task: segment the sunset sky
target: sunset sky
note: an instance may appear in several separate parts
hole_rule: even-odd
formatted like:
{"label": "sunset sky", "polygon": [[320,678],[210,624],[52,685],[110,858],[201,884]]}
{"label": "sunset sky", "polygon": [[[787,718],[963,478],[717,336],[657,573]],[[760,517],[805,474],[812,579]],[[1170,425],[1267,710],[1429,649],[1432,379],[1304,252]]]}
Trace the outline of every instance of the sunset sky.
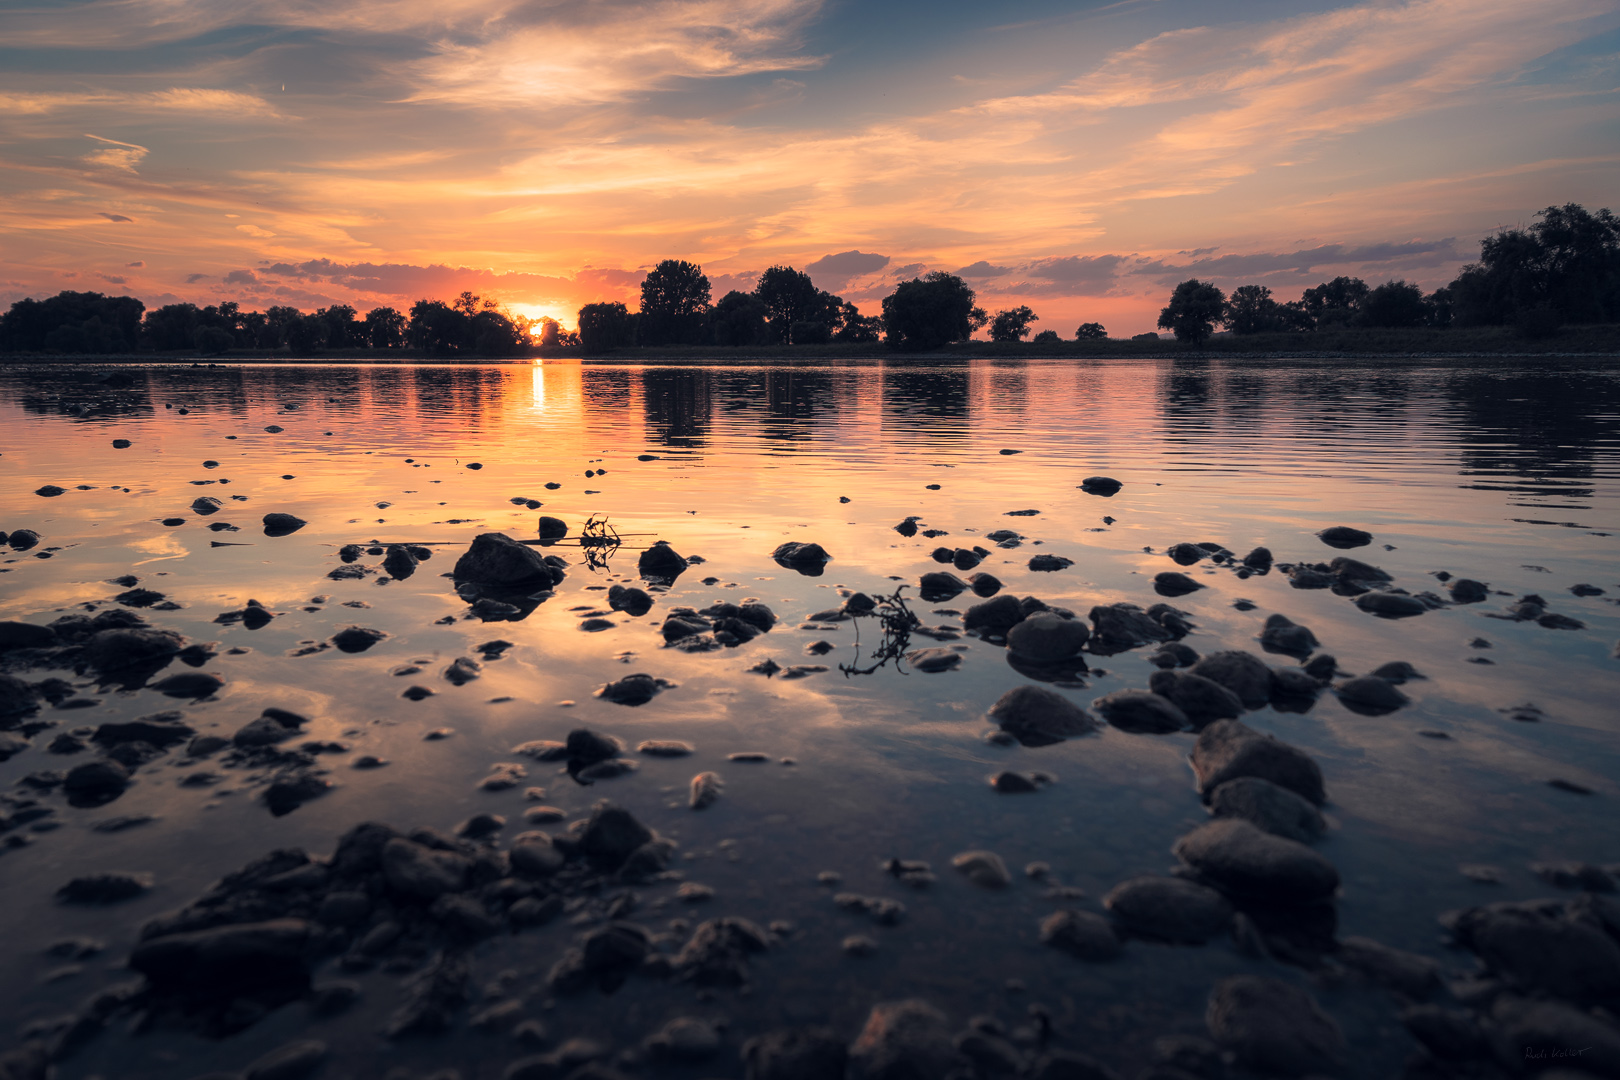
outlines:
{"label": "sunset sky", "polygon": [[1103,321],[1115,336],[1150,329],[1171,285],[1187,277],[1270,285],[1282,299],[1340,273],[1443,285],[1494,228],[1525,223],[1548,203],[1620,206],[1620,6],[1612,0],[1422,0],[1342,4],[1271,0],[1148,0],[997,3],[722,0],[62,0],[0,9],[0,304],[70,288],[134,294],[149,304],[238,300],[246,307],[400,306],[469,289],[571,326],[582,302],[634,298],[647,267],[669,256],[701,263],[719,296],[776,263],[794,264],[871,314],[896,282],[936,268],[963,274],[990,310],[1026,302],[1066,338],[1080,321]]}

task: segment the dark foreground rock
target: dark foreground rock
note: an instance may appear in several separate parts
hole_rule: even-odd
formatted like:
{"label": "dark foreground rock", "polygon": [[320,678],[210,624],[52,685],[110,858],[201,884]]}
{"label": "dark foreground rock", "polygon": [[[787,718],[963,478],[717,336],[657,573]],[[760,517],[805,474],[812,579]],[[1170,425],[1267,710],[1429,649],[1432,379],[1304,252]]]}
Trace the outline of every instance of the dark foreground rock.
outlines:
{"label": "dark foreground rock", "polygon": [[922,1000],[912,999],[878,1004],[871,1009],[865,1026],[849,1050],[848,1075],[851,1080],[918,1080],[947,1077],[956,1070],[969,1068],[967,1060],[955,1049],[943,1014]]}
{"label": "dark foreground rock", "polygon": [[1210,725],[1200,733],[1191,757],[1200,792],[1206,796],[1223,783],[1244,776],[1259,777],[1294,792],[1318,806],[1326,800],[1321,771],[1314,761],[1300,750],[1269,735],[1264,735],[1235,720],[1222,720]]}
{"label": "dark foreground rock", "polygon": [[1259,1072],[1293,1077],[1339,1071],[1346,1049],[1343,1032],[1307,992],[1281,980],[1257,976],[1236,976],[1217,983],[1210,997],[1205,1019],[1212,1038],[1234,1055],[1241,1065]]}
{"label": "dark foreground rock", "polygon": [[1049,611],[1035,613],[1013,625],[1006,635],[1009,649],[1015,654],[1037,665],[1056,664],[1080,654],[1090,636],[1089,626],[1078,620],[1065,618],[1055,613]]}
{"label": "dark foreground rock", "polygon": [[452,571],[455,582],[501,589],[547,588],[559,583],[565,575],[534,548],[524,545],[502,533],[484,533],[476,537],[467,551],[459,558]]}
{"label": "dark foreground rock", "polygon": [[1506,980],[1509,985],[1526,991],[1547,993],[1578,1002],[1597,1001],[1620,994],[1620,943],[1616,942],[1614,926],[1605,932],[1603,920],[1588,917],[1584,908],[1553,899],[1493,904],[1449,913],[1441,919],[1461,944],[1479,956],[1489,970]]}
{"label": "dark foreground rock", "polygon": [[1211,813],[1218,818],[1238,818],[1248,821],[1268,833],[1303,843],[1317,839],[1325,830],[1326,824],[1319,810],[1303,797],[1266,779],[1256,776],[1242,776],[1219,785],[1210,792],[1208,800]]}
{"label": "dark foreground rock", "polygon": [[847,1068],[848,1050],[844,1042],[831,1029],[808,1027],[774,1030],[749,1040],[741,1047],[746,1080],[843,1080]]}
{"label": "dark foreground rock", "polygon": [[1231,904],[1215,889],[1177,877],[1143,876],[1121,883],[1104,897],[1103,903],[1127,930],[1148,939],[1175,942],[1200,943],[1226,933],[1231,927],[1233,912]]}
{"label": "dark foreground rock", "polygon": [[1173,702],[1159,694],[1138,689],[1122,689],[1093,700],[1092,705],[1112,727],[1135,734],[1164,734],[1184,730],[1189,724],[1188,716]]}
{"label": "dark foreground rock", "polygon": [[1285,902],[1316,900],[1332,896],[1340,884],[1337,869],[1319,854],[1298,842],[1265,832],[1244,819],[1216,819],[1179,839],[1173,851],[1211,885],[1231,895]]}
{"label": "dark foreground rock", "polygon": [[280,512],[266,513],[262,520],[264,535],[271,537],[279,537],[289,535],[304,527],[308,522],[291,514]]}
{"label": "dark foreground rock", "polygon": [[689,563],[665,541],[659,540],[638,556],[638,572],[648,581],[668,583],[672,582],[688,569]]}
{"label": "dark foreground rock", "polygon": [[824,571],[825,566],[833,557],[818,543],[787,542],[778,546],[772,553],[772,558],[781,566],[793,569],[805,576],[820,576]]}
{"label": "dark foreground rock", "polygon": [[1039,686],[1023,685],[1004,693],[988,711],[988,717],[1025,746],[1052,745],[1067,738],[1086,734],[1096,730],[1098,725],[1083,709],[1056,692]]}
{"label": "dark foreground rock", "polygon": [[1098,962],[1116,959],[1123,953],[1123,947],[1108,920],[1094,913],[1071,910],[1062,910],[1051,915],[1041,921],[1039,935],[1042,943],[1086,961]]}

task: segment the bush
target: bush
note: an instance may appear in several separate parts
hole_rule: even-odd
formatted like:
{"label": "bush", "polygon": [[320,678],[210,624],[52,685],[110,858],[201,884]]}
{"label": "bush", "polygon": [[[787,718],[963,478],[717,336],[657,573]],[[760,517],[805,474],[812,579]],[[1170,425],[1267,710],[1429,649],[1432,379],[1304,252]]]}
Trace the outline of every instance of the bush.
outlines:
{"label": "bush", "polygon": [[1519,336],[1527,340],[1543,340],[1555,336],[1559,331],[1562,321],[1558,311],[1549,304],[1544,303],[1520,310],[1515,319],[1515,330]]}
{"label": "bush", "polygon": [[1144,333],[1132,336],[1130,340],[1140,342],[1152,341],[1157,342],[1161,340],[1159,335],[1154,332],[1146,332]]}
{"label": "bush", "polygon": [[1101,340],[1107,339],[1107,330],[1102,324],[1095,322],[1088,322],[1080,325],[1076,331],[1076,341]]}
{"label": "bush", "polygon": [[1033,344],[1048,345],[1057,344],[1062,340],[1059,334],[1053,330],[1048,330],[1038,333],[1033,340]]}
{"label": "bush", "polygon": [[1178,340],[1187,342],[1196,347],[1209,338],[1213,331],[1213,324],[1222,319],[1225,305],[1225,296],[1215,285],[1194,279],[1190,279],[1177,285],[1168,304],[1161,312],[1157,325],[1162,328],[1172,330]]}

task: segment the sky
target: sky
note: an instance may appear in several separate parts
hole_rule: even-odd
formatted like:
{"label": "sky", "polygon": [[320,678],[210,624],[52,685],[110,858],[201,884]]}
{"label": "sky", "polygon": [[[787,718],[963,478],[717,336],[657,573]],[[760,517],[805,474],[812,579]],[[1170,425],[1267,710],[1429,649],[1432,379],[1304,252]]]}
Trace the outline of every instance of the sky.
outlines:
{"label": "sky", "polygon": [[644,273],[664,257],[700,263],[717,299],[773,265],[792,265],[873,315],[896,283],[935,269],[963,275],[989,311],[1026,303],[1065,338],[1083,321],[1101,321],[1115,337],[1149,330],[1176,281],[1268,285],[1281,300],[1339,274],[1440,287],[1479,252],[1479,240],[1552,204],[1620,205],[1620,4],[1612,0],[1395,0],[1345,4],[1292,0],[1037,0],[994,4],[924,0],[62,0],[0,7],[0,304],[69,289],[135,294],[152,307],[165,303],[394,307],[471,290],[529,316],[573,321],[584,302],[636,299]]}

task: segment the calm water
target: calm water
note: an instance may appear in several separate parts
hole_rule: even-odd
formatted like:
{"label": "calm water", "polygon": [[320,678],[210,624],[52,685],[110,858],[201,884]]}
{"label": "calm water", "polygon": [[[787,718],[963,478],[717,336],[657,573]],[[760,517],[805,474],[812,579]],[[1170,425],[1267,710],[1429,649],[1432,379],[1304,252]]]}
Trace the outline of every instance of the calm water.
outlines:
{"label": "calm water", "polygon": [[[549,803],[579,817],[606,795],[681,844],[677,866],[716,895],[688,910],[666,885],[637,890],[642,923],[730,914],[796,924],[786,944],[754,962],[754,992],[694,1002],[691,990],[635,979],[616,995],[550,1001],[539,979],[577,929],[565,922],[479,947],[474,985],[510,968],[531,1017],[627,1047],[681,1013],[729,1020],[728,1050],[676,1076],[740,1076],[734,1046],[763,1027],[824,1022],[852,1036],[872,1002],[921,994],[961,1023],[982,1012],[1018,1026],[1032,1002],[1050,1009],[1060,1042],[1134,1072],[1158,1034],[1200,1032],[1207,989],[1223,975],[1256,970],[1308,984],[1304,973],[1242,956],[1229,941],[1182,949],[1132,943],[1120,962],[1089,966],[1038,944],[1038,919],[1065,904],[1093,910],[1119,880],[1170,869],[1170,844],[1205,819],[1185,759],[1194,737],[1103,733],[1036,750],[987,744],[984,709],[1023,678],[997,646],[964,636],[962,665],[942,675],[894,669],[846,679],[837,664],[856,660],[854,624],[798,628],[849,590],[883,593],[939,567],[929,552],[1011,527],[1027,541],[984,562],[1011,592],[1078,611],[1120,600],[1149,605],[1170,543],[1216,541],[1240,554],[1263,543],[1282,561],[1331,559],[1314,532],[1339,523],[1371,530],[1375,544],[1354,552],[1415,594],[1446,570],[1509,594],[1396,622],[1370,617],[1330,591],[1296,591],[1282,573],[1242,580],[1204,564],[1187,570],[1209,587],[1182,599],[1199,653],[1250,647],[1271,612],[1308,625],[1347,672],[1407,659],[1428,677],[1405,686],[1414,703],[1382,718],[1354,714],[1328,693],[1307,713],[1252,712],[1245,721],[1304,748],[1323,765],[1333,829],[1318,847],[1344,875],[1338,927],[1469,970],[1472,957],[1443,949],[1434,917],[1448,907],[1550,893],[1526,868],[1537,859],[1616,863],[1620,611],[1620,379],[1612,369],[1569,363],[966,362],[940,365],[363,367],[344,365],[126,368],[134,385],[108,389],[103,368],[0,369],[0,530],[35,529],[42,549],[0,557],[0,618],[47,622],[83,605],[110,606],[126,573],[180,606],[147,617],[219,650],[204,669],[226,680],[216,700],[196,704],[77,681],[94,706],[39,714],[54,725],[0,767],[0,791],[33,772],[75,764],[44,749],[59,731],[179,707],[197,729],[228,734],[272,704],[315,718],[307,734],[351,747],[322,759],[335,785],[327,796],[274,819],[240,772],[214,787],[185,787],[181,754],[144,766],[123,798],[95,810],[41,797],[55,812],[29,846],[0,855],[0,902],[13,930],[0,945],[0,1011],[19,1032],[116,981],[140,923],[191,900],[223,873],[276,846],[328,853],[337,835],[363,819],[446,828],[483,809],[522,827],[523,790],[477,790],[492,763],[521,760]],[[468,1077],[494,1076],[523,1051],[509,1038],[466,1031],[394,1045],[377,1032],[399,1000],[398,976],[371,974],[355,1011],[326,1022],[288,1006],[232,1040],[112,1029],[62,1066],[61,1076],[178,1077],[232,1068],[306,1030],[334,1045],[333,1077],[458,1065]],[[600,514],[626,539],[605,568],[590,569],[576,546],[557,594],[520,621],[477,622],[444,575],[477,532],[533,538],[537,514],[511,499],[533,498],[574,528]],[[586,788],[509,748],[583,725],[626,739],[685,738],[698,752]],[[1361,986],[1313,987],[1354,1043],[1353,1076],[1389,1076],[1414,1047],[1385,992]],[[664,647],[658,628],[669,608],[758,597],[782,618],[774,631],[738,648],[691,654]],[[580,621],[606,607],[602,587],[636,581],[636,553],[657,537],[702,558],[641,619],[611,611],[612,629],[582,633]],[[446,544],[408,580],[330,580],[341,545],[374,541]],[[56,905],[51,894],[69,878],[103,869],[152,871],[158,883],[146,896],[102,909]],[[892,929],[836,908],[815,874],[837,870],[848,889],[905,900],[908,918]],[[1096,659],[1076,703],[1147,682],[1146,649]],[[977,888],[948,869],[953,853],[994,849],[1020,878],[999,894]],[[635,670],[677,684],[638,709],[593,698],[596,687]],[[1574,632],[1488,618],[1528,592],[1587,626]],[[783,540],[817,541],[834,556],[822,577],[803,577],[769,558]],[[997,796],[985,778],[1000,768],[1049,771],[1058,782],[1033,796]],[[353,623],[391,635],[367,653],[299,652]],[[492,637],[514,646],[459,688],[439,672]],[[70,974],[42,946],[72,934],[105,940],[107,949]],[[880,866],[894,856],[931,861],[940,880],[927,892],[900,887]],[[685,808],[686,780],[704,768],[724,774],[725,797],[700,815]],[[1035,859],[1088,898],[1058,900],[1016,870]],[[787,683],[747,671],[765,657],[832,669]],[[258,631],[212,621],[253,598],[279,615]],[[929,626],[959,624],[970,595],[915,606]],[[271,510],[309,520],[299,533],[271,539],[258,523]],[[95,821],[138,813],[157,820],[119,833],[93,832]],[[846,957],[838,943],[852,932],[876,937],[875,956]],[[1077,490],[1094,473],[1124,482],[1112,499]],[[911,514],[946,537],[901,537],[892,526]],[[1501,867],[1500,887],[1470,882],[1461,864]],[[1074,560],[1055,574],[1026,569],[1039,552]],[[1516,723],[1502,711],[1529,702],[1546,718]],[[210,518],[188,508],[202,494],[225,502]],[[372,772],[347,767],[366,752],[391,762]],[[1584,797],[1547,785],[1555,776],[1594,790]],[[764,751],[768,763],[728,762],[736,751]],[[400,696],[413,683],[436,691],[420,702]]]}

